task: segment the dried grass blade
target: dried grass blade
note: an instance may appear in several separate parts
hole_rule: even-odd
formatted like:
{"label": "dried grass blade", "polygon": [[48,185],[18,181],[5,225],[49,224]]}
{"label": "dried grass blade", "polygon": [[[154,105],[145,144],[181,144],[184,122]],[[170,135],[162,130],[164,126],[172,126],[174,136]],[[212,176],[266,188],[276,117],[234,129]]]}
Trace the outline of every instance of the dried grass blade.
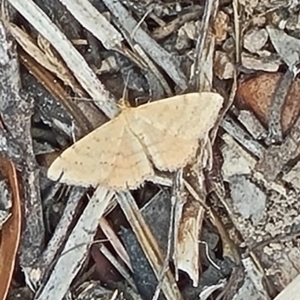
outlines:
{"label": "dried grass blade", "polygon": [[21,0],[9,0],[9,2],[30,24],[48,40],[61,56],[82,86],[93,99],[96,99],[104,113],[110,118],[114,117],[119,112],[114,97],[108,92],[84,59],[79,52],[75,49],[70,41],[66,37],[41,9],[31,0],[25,2]]}
{"label": "dried grass blade", "polygon": [[59,0],[62,4],[66,6],[67,10],[75,17],[80,24],[88,30],[96,37],[101,41],[105,48],[109,50],[121,45],[123,39],[121,35],[97,9],[87,0]]}

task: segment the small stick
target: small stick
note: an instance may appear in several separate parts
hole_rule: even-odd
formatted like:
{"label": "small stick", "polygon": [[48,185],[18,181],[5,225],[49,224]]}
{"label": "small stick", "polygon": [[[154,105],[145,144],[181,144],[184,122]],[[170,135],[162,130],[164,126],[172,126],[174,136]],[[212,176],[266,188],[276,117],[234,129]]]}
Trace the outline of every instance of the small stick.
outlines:
{"label": "small stick", "polygon": [[269,109],[268,118],[268,133],[265,139],[266,144],[269,145],[283,142],[283,137],[281,121],[282,109],[286,99],[289,93],[293,83],[300,70],[296,65],[292,65],[280,79],[273,95],[273,99],[271,105]]}

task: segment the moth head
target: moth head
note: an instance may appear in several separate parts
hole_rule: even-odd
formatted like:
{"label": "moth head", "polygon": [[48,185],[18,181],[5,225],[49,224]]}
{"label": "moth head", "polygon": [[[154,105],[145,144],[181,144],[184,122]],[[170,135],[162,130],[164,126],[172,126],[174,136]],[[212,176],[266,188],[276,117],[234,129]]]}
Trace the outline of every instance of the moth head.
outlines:
{"label": "moth head", "polygon": [[131,107],[131,106],[128,100],[124,98],[121,98],[118,102],[118,104],[117,104],[120,109],[123,110],[127,108]]}

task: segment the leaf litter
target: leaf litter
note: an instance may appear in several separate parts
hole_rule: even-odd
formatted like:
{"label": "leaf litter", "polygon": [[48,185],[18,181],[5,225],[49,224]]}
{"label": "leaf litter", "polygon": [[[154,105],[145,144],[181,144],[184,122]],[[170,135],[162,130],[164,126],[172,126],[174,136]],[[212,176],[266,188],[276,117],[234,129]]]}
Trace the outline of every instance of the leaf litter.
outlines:
{"label": "leaf litter", "polygon": [[[16,97],[34,98],[34,102],[9,102],[0,109],[3,124],[1,150],[17,168],[19,184],[23,189],[24,221],[16,269],[24,273],[26,280],[14,276],[13,284],[7,276],[5,294],[10,287],[10,299],[22,295],[32,299],[62,299],[66,296],[81,299],[112,297],[122,299],[216,299],[272,299],[289,294],[289,288],[298,289],[297,278],[299,267],[299,184],[297,177],[299,150],[299,104],[297,100],[299,45],[296,35],[298,6],[293,2],[251,1],[209,1],[205,4],[192,1],[169,2],[99,1],[29,1],[26,7],[20,0],[10,0],[2,7],[7,22],[1,24],[3,33],[11,29],[21,47],[16,50],[9,35],[3,37],[7,47],[0,58],[19,56],[23,67],[19,70],[13,60],[5,66],[6,73],[0,76],[8,100]],[[121,98],[124,85],[128,87],[130,106],[120,111],[116,99]],[[10,236],[16,242],[13,247],[3,230],[0,237],[7,239],[8,254],[17,245],[19,231],[15,230]],[[20,228],[19,214],[9,208],[10,217],[3,226],[13,219]],[[23,21],[10,13],[10,4],[23,16]],[[156,218],[148,218],[140,208],[148,206],[150,216],[155,211]],[[15,84],[15,78],[23,82],[22,92]],[[106,64],[112,57],[115,65]],[[158,234],[164,228],[164,235]],[[287,286],[295,278],[294,284]]]}

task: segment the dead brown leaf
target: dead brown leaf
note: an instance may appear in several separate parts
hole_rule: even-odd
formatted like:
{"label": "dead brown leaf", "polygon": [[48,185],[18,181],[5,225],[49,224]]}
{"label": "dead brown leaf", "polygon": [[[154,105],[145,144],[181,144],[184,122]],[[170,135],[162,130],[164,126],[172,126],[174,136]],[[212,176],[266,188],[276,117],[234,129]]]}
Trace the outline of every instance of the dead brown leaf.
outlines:
{"label": "dead brown leaf", "polygon": [[[267,126],[268,112],[271,105],[273,95],[280,79],[282,74],[278,72],[276,73],[264,73],[246,80],[239,85],[237,91],[237,101],[236,103],[240,108],[252,110],[257,117],[264,126]],[[295,79],[295,80],[287,97],[283,107],[281,124],[282,122],[283,133],[286,133],[292,126],[296,120],[300,111],[300,103],[298,100],[298,96],[300,92],[300,79]]]}
{"label": "dead brown leaf", "polygon": [[0,157],[0,168],[4,175],[8,180],[12,195],[12,205],[11,216],[3,226],[1,233],[0,252],[0,283],[0,299],[6,299],[11,283],[13,272],[14,272],[16,256],[19,244],[20,239],[21,225],[21,208],[20,193],[18,183],[16,170],[13,164],[9,161],[3,157]]}

